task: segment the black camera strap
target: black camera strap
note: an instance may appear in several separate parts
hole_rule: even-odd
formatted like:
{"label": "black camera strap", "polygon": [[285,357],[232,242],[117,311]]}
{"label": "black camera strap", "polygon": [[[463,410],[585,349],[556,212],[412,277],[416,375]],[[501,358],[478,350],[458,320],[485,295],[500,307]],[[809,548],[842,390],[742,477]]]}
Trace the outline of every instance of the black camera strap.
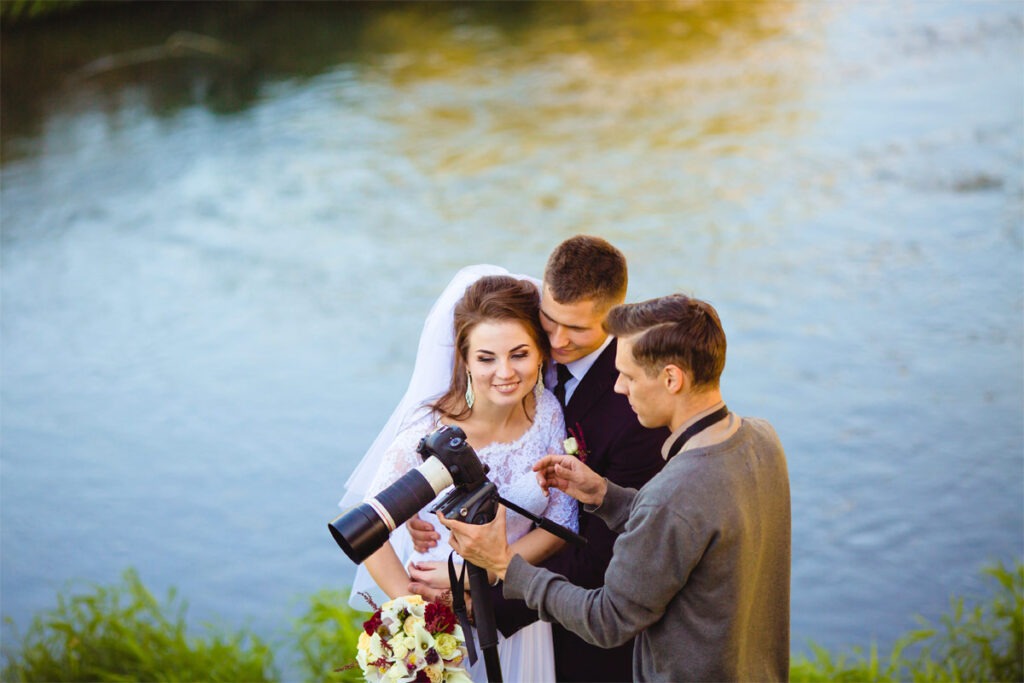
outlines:
{"label": "black camera strap", "polygon": [[698,433],[728,416],[729,412],[724,404],[721,408],[699,420],[688,428],[674,441],[669,450],[666,460],[669,460],[680,452],[687,441]]}
{"label": "black camera strap", "polygon": [[466,567],[464,563],[460,573],[456,574],[455,566],[453,558],[455,553],[451,552],[448,559],[448,567],[452,599],[452,607],[458,619],[464,635],[470,664],[475,664],[477,656],[473,631],[470,624],[465,599],[465,593],[464,580],[466,572]]}

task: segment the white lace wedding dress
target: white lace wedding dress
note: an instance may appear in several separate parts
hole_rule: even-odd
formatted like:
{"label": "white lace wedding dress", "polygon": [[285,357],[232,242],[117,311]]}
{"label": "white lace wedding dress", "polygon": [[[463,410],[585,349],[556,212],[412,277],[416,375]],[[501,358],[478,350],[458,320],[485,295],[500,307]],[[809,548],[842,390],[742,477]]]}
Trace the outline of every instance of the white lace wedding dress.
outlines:
{"label": "white lace wedding dress", "polygon": [[[511,443],[495,443],[475,449],[482,462],[490,467],[488,478],[496,485],[501,496],[536,515],[547,518],[578,532],[576,500],[554,489],[545,498],[532,469],[533,464],[547,453],[562,453],[565,434],[562,412],[557,400],[550,391],[545,390],[538,405],[533,424],[523,436]],[[553,648],[550,623],[537,621],[506,639],[499,633],[498,651],[504,681],[555,681]],[[421,438],[441,425],[435,415],[425,414],[400,431],[386,452],[382,464],[369,489],[374,496],[423,461],[415,449]],[[449,531],[431,514],[424,512],[421,517],[430,521],[441,536],[438,546],[425,553],[414,552],[404,527],[392,534],[391,541],[400,559],[407,565],[411,561],[446,561],[452,551],[448,543]],[[532,521],[508,509],[507,514],[507,536],[510,544],[532,530]],[[474,681],[487,681],[484,661],[481,655],[469,671]],[[438,495],[438,499],[447,494],[447,490]]]}

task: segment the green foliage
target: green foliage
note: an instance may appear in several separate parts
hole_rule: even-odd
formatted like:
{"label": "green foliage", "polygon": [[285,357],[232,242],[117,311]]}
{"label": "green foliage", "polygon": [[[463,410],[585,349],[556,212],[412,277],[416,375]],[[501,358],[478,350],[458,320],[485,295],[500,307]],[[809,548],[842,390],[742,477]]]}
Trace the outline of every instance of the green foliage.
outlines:
{"label": "green foliage", "polygon": [[[921,618],[921,628],[908,633],[896,642],[888,659],[881,662],[873,645],[868,653],[856,647],[849,656],[841,654],[836,657],[812,643],[812,657],[797,657],[790,668],[792,683],[830,681],[870,681],[885,682],[914,681],[918,683],[937,681],[1024,681],[1024,564],[1017,562],[1015,569],[1008,569],[1000,563],[983,571],[995,584],[995,593],[991,600],[968,609],[962,597],[952,598],[950,613],[942,616],[938,627]],[[916,651],[913,657],[904,653]]]}
{"label": "green foliage", "polygon": [[[279,678],[270,648],[246,630],[229,635],[210,629],[201,638],[187,635],[185,621],[186,605],[171,594],[162,606],[144,587],[135,572],[127,570],[120,586],[94,587],[91,593],[57,597],[57,608],[37,615],[25,636],[14,649],[4,642],[1,681],[271,681]],[[792,683],[835,681],[917,682],[948,681],[1024,681],[1024,564],[1018,562],[1014,570],[1000,564],[984,570],[985,577],[995,584],[995,593],[989,600],[968,607],[963,598],[952,598],[950,611],[935,626],[921,619],[921,627],[898,639],[888,657],[880,657],[876,646],[835,655],[812,643],[812,655],[795,657],[791,669]],[[361,680],[360,669],[337,670],[355,661],[357,639],[368,614],[351,609],[342,591],[324,590],[312,596],[307,610],[296,622],[292,633],[305,680],[336,683]]]}
{"label": "green foliage", "polygon": [[13,22],[41,17],[65,11],[78,4],[81,0],[1,0],[0,5],[0,18],[4,23]]}
{"label": "green foliage", "polygon": [[9,651],[5,644],[2,681],[267,681],[275,678],[272,652],[262,641],[244,631],[229,635],[210,630],[204,639],[187,635],[184,617],[187,607],[170,592],[166,605],[161,606],[142,584],[135,571],[124,572],[122,585],[111,587],[95,587],[91,593],[70,596],[58,595],[57,607],[35,617],[17,651]]}
{"label": "green foliage", "polygon": [[307,681],[363,681],[362,673],[357,666],[344,671],[337,670],[355,662],[357,640],[362,630],[362,623],[370,614],[355,610],[347,605],[347,596],[336,590],[323,590],[311,596],[309,609],[295,624],[296,639]]}

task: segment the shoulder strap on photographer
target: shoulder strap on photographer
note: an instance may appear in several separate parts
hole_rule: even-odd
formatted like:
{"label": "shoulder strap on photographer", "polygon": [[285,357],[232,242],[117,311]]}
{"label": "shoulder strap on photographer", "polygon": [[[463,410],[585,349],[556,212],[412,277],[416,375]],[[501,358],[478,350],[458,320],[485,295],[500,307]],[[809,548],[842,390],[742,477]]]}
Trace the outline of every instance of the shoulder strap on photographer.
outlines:
{"label": "shoulder strap on photographer", "polygon": [[465,599],[465,592],[464,581],[466,570],[465,564],[462,565],[461,571],[457,575],[453,558],[455,553],[451,552],[448,559],[448,567],[452,599],[452,608],[456,615],[462,628],[465,639],[470,665],[475,664],[477,656],[473,631],[469,619]]}

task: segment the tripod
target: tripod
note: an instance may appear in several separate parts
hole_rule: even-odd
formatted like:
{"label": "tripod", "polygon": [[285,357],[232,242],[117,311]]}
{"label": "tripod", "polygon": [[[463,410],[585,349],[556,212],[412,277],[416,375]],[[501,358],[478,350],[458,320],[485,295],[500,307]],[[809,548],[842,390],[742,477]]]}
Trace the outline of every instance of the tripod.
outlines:
{"label": "tripod", "polygon": [[[486,570],[467,561],[465,565],[469,573],[470,591],[474,598],[474,612],[476,628],[484,658],[487,676],[489,683],[502,683],[503,679],[497,650],[498,638],[492,597]],[[567,541],[580,545],[587,544],[587,539],[566,528],[547,519],[541,518],[494,493],[494,497],[504,505],[534,522],[537,526]],[[454,610],[463,624],[471,661],[475,660],[475,648],[472,641],[472,633],[469,629],[464,599],[462,591],[455,588],[463,584],[456,580],[451,558],[449,558],[449,569],[451,580]]]}

